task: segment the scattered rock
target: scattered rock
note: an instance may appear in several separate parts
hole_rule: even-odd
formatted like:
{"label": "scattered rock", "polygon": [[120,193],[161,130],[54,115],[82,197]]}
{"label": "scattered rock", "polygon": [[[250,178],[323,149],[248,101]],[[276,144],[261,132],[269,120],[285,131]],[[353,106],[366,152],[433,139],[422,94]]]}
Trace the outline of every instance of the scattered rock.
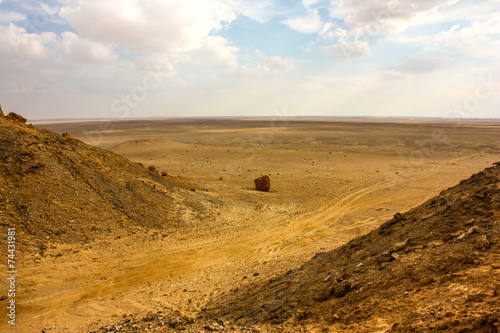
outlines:
{"label": "scattered rock", "polygon": [[27,119],[22,116],[12,112],[5,117],[6,119],[18,122],[23,123],[23,124],[27,122]]}
{"label": "scattered rock", "polygon": [[408,239],[406,239],[406,240],[402,242],[395,243],[392,245],[392,249],[395,253],[396,252],[403,250],[408,244]]}
{"label": "scattered rock", "polygon": [[173,318],[169,318],[167,322],[169,327],[176,330],[183,330],[185,329],[186,321],[184,318],[180,317],[171,317]]}
{"label": "scattered rock", "polygon": [[476,219],[473,218],[469,219],[466,223],[465,221],[465,225],[470,225],[474,224],[475,220]]}
{"label": "scattered rock", "polygon": [[148,168],[149,171],[157,175],[159,175],[159,172],[158,171],[154,165],[150,165]]}
{"label": "scattered rock", "polygon": [[380,256],[377,261],[380,263],[385,262],[390,262],[394,260],[396,260],[395,259],[390,252],[391,251],[384,251]]}
{"label": "scattered rock", "polygon": [[65,138],[68,139],[72,139],[72,137],[70,133],[69,132],[65,132],[61,135]]}
{"label": "scattered rock", "polygon": [[168,173],[166,172],[161,172],[161,176],[163,177],[167,177],[168,175]]}
{"label": "scattered rock", "polygon": [[486,235],[483,235],[479,237],[475,244],[475,247],[479,249],[485,249],[489,248],[490,244],[490,243],[488,240]]}
{"label": "scattered rock", "polygon": [[341,298],[343,297],[351,291],[352,291],[352,284],[350,280],[344,280],[339,283],[340,282],[334,282],[331,286],[326,289],[325,290],[319,301],[322,302],[326,301],[332,297],[337,298]]}
{"label": "scattered rock", "polygon": [[465,239],[465,238],[473,233],[478,229],[476,228],[478,227],[474,226],[470,228],[465,232],[461,234],[457,238],[457,240],[461,240]]}
{"label": "scattered rock", "polygon": [[[450,240],[458,237],[462,235],[464,232],[463,230],[459,230],[457,231],[449,234],[449,235],[447,239]],[[465,237],[465,236],[466,235],[462,236]]]}
{"label": "scattered rock", "polygon": [[335,286],[334,296],[335,298],[339,298],[343,297],[352,290],[352,285],[350,281],[344,281],[341,283],[336,288]]}
{"label": "scattered rock", "polygon": [[270,189],[270,180],[269,176],[265,175],[254,180],[256,190],[261,191],[268,192]]}
{"label": "scattered rock", "polygon": [[486,297],[486,294],[482,293],[475,293],[477,294],[472,294],[467,296],[467,301],[472,302],[478,302],[482,300]]}

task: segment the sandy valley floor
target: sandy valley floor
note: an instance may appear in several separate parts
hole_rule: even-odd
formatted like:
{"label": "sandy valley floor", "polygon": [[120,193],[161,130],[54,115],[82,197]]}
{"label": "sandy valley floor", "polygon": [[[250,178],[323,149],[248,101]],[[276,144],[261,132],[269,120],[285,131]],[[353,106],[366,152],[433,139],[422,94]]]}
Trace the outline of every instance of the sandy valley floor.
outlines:
{"label": "sandy valley floor", "polygon": [[[210,194],[221,209],[194,218],[186,213],[184,224],[178,231],[164,231],[137,229],[135,233],[111,234],[109,239],[93,243],[68,245],[50,243],[45,256],[29,253],[19,269],[20,293],[19,323],[23,328],[14,332],[72,332],[93,329],[116,321],[124,315],[163,309],[190,314],[203,309],[215,294],[287,271],[310,258],[317,252],[330,250],[359,235],[374,229],[397,212],[406,211],[450,186],[500,160],[500,123],[487,121],[444,121],[337,119],[153,119],[148,120],[105,122],[40,123],[35,125],[61,133],[66,132],[85,142],[105,148],[147,166],[152,165],[191,187],[194,192]],[[264,193],[253,190],[253,179],[265,174],[271,177],[271,192]],[[0,331],[10,332],[2,321]]]}

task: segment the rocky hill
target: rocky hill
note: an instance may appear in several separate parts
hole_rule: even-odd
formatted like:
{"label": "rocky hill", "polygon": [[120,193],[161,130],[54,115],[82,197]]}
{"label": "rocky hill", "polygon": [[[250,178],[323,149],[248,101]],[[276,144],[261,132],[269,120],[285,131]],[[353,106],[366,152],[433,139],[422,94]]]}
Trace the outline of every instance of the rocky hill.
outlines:
{"label": "rocky hill", "polygon": [[399,332],[500,332],[500,163],[497,164],[442,192],[438,196],[403,214],[399,213],[377,229],[331,252],[318,254],[302,266],[262,285],[251,285],[215,299],[207,311],[208,317],[217,317],[240,325],[267,324],[286,324],[298,327],[324,327],[324,331],[355,332],[374,332],[378,331]]}
{"label": "rocky hill", "polygon": [[154,168],[148,169],[111,152],[91,146],[71,137],[68,133],[61,135],[25,124],[26,119],[12,113],[6,116],[0,116],[0,208],[1,224],[5,227],[16,227],[23,241],[36,238],[46,240],[65,242],[80,242],[126,231],[138,226],[148,228],[168,229],[182,226],[181,214],[197,214],[210,204],[211,198],[200,193],[193,193],[188,190],[190,186],[179,183],[175,178],[161,177]]}

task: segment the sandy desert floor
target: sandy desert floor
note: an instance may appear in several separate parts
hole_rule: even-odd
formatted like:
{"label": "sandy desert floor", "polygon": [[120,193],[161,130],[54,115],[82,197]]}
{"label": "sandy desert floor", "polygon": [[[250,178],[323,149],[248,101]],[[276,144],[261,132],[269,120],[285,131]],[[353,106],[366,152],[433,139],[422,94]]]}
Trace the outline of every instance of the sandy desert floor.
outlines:
{"label": "sandy desert floor", "polygon": [[[106,148],[133,161],[150,165],[187,184],[197,193],[210,194],[219,204],[219,210],[192,218],[187,214],[182,229],[164,231],[137,229],[134,233],[114,232],[108,239],[88,244],[50,244],[43,259],[35,253],[27,254],[19,269],[20,301],[17,332],[67,332],[88,331],[116,321],[124,315],[160,310],[193,314],[205,307],[215,294],[286,272],[321,251],[327,251],[375,228],[396,213],[408,210],[450,186],[500,160],[500,123],[491,121],[461,121],[345,119],[264,119],[153,119],[145,120],[42,123],[36,125],[59,133],[70,132],[72,136],[88,143]],[[266,174],[271,177],[271,190],[268,194],[254,190],[253,179]],[[0,331],[10,332],[8,327],[1,322]]]}

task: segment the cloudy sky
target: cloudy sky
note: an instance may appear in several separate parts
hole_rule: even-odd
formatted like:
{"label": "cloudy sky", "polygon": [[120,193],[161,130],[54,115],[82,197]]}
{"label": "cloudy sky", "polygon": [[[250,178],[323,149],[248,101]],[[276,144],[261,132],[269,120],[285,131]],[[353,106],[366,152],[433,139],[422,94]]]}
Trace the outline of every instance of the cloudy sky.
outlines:
{"label": "cloudy sky", "polygon": [[394,116],[500,118],[500,1],[442,0],[393,1],[375,0],[56,0],[0,0],[0,102],[4,110],[18,112],[31,119],[199,116]]}

